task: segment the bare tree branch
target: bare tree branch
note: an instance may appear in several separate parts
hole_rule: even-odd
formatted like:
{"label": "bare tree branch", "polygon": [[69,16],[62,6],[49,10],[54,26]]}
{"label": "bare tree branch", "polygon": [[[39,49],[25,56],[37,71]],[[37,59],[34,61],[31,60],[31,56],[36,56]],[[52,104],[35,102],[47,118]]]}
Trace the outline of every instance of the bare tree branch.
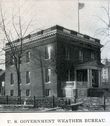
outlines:
{"label": "bare tree branch", "polygon": [[28,29],[32,22],[32,19],[31,19],[28,24],[23,34],[23,38],[24,37]]}
{"label": "bare tree branch", "polygon": [[108,25],[108,23],[100,17],[98,16],[97,16],[107,27]]}
{"label": "bare tree branch", "polygon": [[12,17],[12,24],[15,31],[19,39],[20,39],[20,37],[15,25],[14,20],[14,14]]}

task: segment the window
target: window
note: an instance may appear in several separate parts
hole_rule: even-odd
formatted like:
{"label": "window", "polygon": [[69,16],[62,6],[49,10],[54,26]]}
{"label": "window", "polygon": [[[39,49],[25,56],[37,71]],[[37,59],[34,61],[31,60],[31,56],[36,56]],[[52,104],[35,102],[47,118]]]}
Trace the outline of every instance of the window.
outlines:
{"label": "window", "polygon": [[30,51],[29,51],[27,52],[26,53],[26,62],[30,62]]}
{"label": "window", "polygon": [[30,96],[30,90],[28,88],[26,91],[26,96]]}
{"label": "window", "polygon": [[46,46],[45,49],[45,59],[51,59],[51,51],[52,47],[50,46]]}
{"label": "window", "polygon": [[14,80],[13,73],[11,73],[10,78],[10,84],[13,85],[14,84]]}
{"label": "window", "polygon": [[74,79],[74,69],[68,69],[67,71],[66,69],[65,75],[66,73],[66,78],[65,76],[66,81],[73,81]]}
{"label": "window", "polygon": [[11,56],[10,59],[10,64],[13,65],[14,63],[14,56]]}
{"label": "window", "polygon": [[28,71],[26,71],[26,84],[29,84],[30,82],[30,72]]}
{"label": "window", "polygon": [[94,60],[95,58],[95,56],[93,52],[91,52],[91,59]]}
{"label": "window", "polygon": [[79,60],[82,61],[83,61],[83,53],[81,49],[79,52]]}
{"label": "window", "polygon": [[50,68],[46,68],[45,71],[45,82],[50,82],[51,74],[51,69]]}
{"label": "window", "polygon": [[65,54],[66,52],[65,56],[66,54],[66,59],[69,60],[70,60],[70,50],[67,46],[65,49]]}
{"label": "window", "polygon": [[20,85],[22,83],[21,80],[21,73],[20,71],[19,80]]}
{"label": "window", "polygon": [[20,97],[21,95],[21,89],[20,91]]}
{"label": "window", "polygon": [[14,96],[14,90],[10,90],[10,96]]}
{"label": "window", "polygon": [[3,80],[2,82],[2,87],[6,86],[5,85],[5,82]]}
{"label": "window", "polygon": [[52,95],[51,94],[51,90],[50,89],[46,89],[45,91],[45,95],[48,96]]}
{"label": "window", "polygon": [[84,81],[82,82],[86,81],[87,83],[87,70],[83,69],[84,70],[77,70],[77,81]]}

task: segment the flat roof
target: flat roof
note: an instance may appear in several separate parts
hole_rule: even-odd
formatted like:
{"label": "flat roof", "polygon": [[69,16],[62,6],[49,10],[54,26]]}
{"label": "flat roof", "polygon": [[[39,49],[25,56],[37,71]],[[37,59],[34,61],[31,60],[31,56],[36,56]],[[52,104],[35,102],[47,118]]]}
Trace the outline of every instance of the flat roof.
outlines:
{"label": "flat roof", "polygon": [[[76,37],[77,38],[79,38],[83,40],[92,41],[93,43],[97,43],[99,45],[100,44],[100,40],[89,36],[84,34],[82,34],[76,31],[68,29],[58,25],[54,25],[56,26],[53,26],[49,28],[42,30],[39,31],[35,33],[31,34],[29,34],[23,38],[23,41],[30,38],[34,38],[35,37],[44,35],[50,33],[54,31],[59,32],[70,35],[72,36],[72,35]],[[16,41],[12,41],[16,43],[17,42],[19,42],[19,39],[14,40]],[[5,44],[8,45],[9,45],[9,43]]]}

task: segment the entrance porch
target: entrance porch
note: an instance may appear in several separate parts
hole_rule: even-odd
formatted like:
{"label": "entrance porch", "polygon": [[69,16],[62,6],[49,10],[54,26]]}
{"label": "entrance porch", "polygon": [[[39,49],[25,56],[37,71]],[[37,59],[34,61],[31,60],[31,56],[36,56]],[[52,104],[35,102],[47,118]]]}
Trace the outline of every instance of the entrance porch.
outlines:
{"label": "entrance porch", "polygon": [[[74,70],[74,80],[72,81],[68,80],[70,81],[67,80],[65,83],[65,86],[63,88],[65,96],[65,97],[69,98],[73,98],[77,96],[75,95],[82,96],[87,96],[87,90],[90,88],[95,88],[93,87],[97,88],[100,87],[101,79],[101,68],[92,66],[78,66],[80,67],[75,67]],[[71,75],[70,72],[69,75]]]}

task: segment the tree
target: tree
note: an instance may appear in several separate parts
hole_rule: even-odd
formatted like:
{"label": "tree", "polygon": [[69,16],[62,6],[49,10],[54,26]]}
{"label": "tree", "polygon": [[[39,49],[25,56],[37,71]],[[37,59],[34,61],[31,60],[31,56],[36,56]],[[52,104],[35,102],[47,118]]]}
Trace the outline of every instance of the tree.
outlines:
{"label": "tree", "polygon": [[[20,74],[20,70],[21,66],[20,68],[21,61],[23,57],[25,51],[25,47],[23,42],[26,37],[31,37],[31,34],[29,34],[26,36],[27,31],[32,22],[32,20],[30,20],[24,30],[24,27],[23,29],[22,23],[22,19],[20,13],[20,8],[19,11],[18,19],[16,21],[15,19],[17,15],[12,15],[11,26],[12,24],[12,29],[10,29],[8,30],[5,17],[3,13],[2,7],[0,11],[1,16],[1,20],[0,27],[5,37],[4,39],[7,43],[8,48],[9,47],[11,54],[13,58],[13,63],[16,69],[17,80],[18,94],[16,95],[21,96],[20,86],[21,80]],[[45,86],[44,73],[44,69],[45,65],[44,67],[45,61],[44,52],[42,52],[38,47],[36,50],[37,57],[34,57],[34,55],[31,55],[35,58],[32,58],[36,61],[34,62],[39,62],[39,66],[41,70],[41,77],[42,85],[42,89],[43,93],[42,91],[43,96],[45,96]],[[51,66],[51,63],[56,61],[54,60],[55,61],[50,60],[53,61],[49,63]],[[13,30],[15,33],[17,34],[13,34]],[[19,43],[19,45],[16,44]],[[6,62],[8,62],[7,60]]]}
{"label": "tree", "polygon": [[[20,69],[21,59],[23,55],[23,39],[26,34],[29,27],[32,21],[31,19],[25,28],[24,30],[23,28],[20,12],[20,7],[19,9],[18,22],[16,25],[15,21],[15,17],[16,16],[12,15],[12,22],[11,20],[12,29],[11,28],[9,31],[6,24],[6,20],[4,15],[3,13],[2,6],[0,9],[1,19],[1,21],[0,26],[1,30],[5,37],[4,40],[6,41],[8,46],[9,46],[12,56],[16,70],[17,79],[18,93],[18,94],[16,95],[21,96],[20,89]],[[12,33],[12,30],[13,29],[14,30],[16,34],[16,38],[15,38],[15,34]],[[14,42],[17,41],[19,42],[19,46]],[[17,40],[14,39],[16,39],[17,37]]]}
{"label": "tree", "polygon": [[101,38],[103,36],[104,37],[103,40],[108,38],[109,39],[105,42],[104,47],[107,45],[110,39],[110,6],[109,8],[110,4],[109,6],[109,0],[108,0],[107,7],[102,6],[101,9],[102,7],[104,14],[105,12],[105,18],[98,16],[97,17],[102,24],[104,26],[99,27],[101,28],[96,29],[94,36],[95,34],[95,36],[100,35],[101,35]]}

